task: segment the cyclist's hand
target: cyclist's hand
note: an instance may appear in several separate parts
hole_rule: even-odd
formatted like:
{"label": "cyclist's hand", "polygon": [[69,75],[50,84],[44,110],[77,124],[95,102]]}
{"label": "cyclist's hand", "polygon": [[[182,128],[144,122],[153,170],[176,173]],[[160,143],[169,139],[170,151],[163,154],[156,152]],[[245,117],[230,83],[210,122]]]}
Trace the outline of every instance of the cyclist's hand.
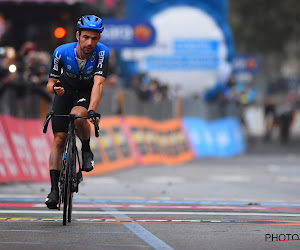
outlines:
{"label": "cyclist's hand", "polygon": [[88,118],[89,118],[91,123],[93,123],[92,118],[96,118],[97,123],[101,122],[100,121],[100,119],[101,115],[95,111],[93,110],[89,110],[88,113]]}
{"label": "cyclist's hand", "polygon": [[65,92],[64,88],[60,85],[60,81],[58,80],[53,86],[53,90],[56,95],[60,96],[64,94]]}

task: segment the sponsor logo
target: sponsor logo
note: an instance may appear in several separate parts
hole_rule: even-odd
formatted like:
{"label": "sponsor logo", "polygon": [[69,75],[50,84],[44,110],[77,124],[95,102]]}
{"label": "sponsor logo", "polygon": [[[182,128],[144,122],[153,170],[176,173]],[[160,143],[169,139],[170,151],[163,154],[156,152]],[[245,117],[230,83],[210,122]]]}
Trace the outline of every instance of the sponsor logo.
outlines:
{"label": "sponsor logo", "polygon": [[91,66],[87,68],[87,73],[90,74],[93,70],[93,66]]}
{"label": "sponsor logo", "polygon": [[71,78],[76,78],[76,75],[70,73],[66,71],[67,76]]}
{"label": "sponsor logo", "polygon": [[103,72],[104,71],[98,71],[93,74],[97,75],[95,74],[101,74],[102,76]]}
{"label": "sponsor logo", "polygon": [[71,65],[67,65],[67,67],[70,71],[72,67],[71,66]]}
{"label": "sponsor logo", "polygon": [[84,98],[82,98],[78,100],[77,103],[86,101],[86,99]]}
{"label": "sponsor logo", "polygon": [[152,31],[151,28],[143,24],[138,24],[134,29],[134,37],[138,42],[147,43],[150,39],[152,35]]}
{"label": "sponsor logo", "polygon": [[58,65],[61,57],[61,53],[58,57],[58,50],[55,55],[54,62],[53,70],[54,69],[56,71],[58,71]]}
{"label": "sponsor logo", "polygon": [[90,76],[82,78],[85,80],[88,80],[92,78],[94,76],[92,75]]}
{"label": "sponsor logo", "polygon": [[71,61],[71,58],[67,56],[67,60]]}
{"label": "sponsor logo", "polygon": [[100,51],[98,55],[99,55],[98,63],[97,68],[102,68],[104,59],[105,51]]}
{"label": "sponsor logo", "polygon": [[50,73],[50,77],[60,77],[60,75],[55,75],[57,74]]}

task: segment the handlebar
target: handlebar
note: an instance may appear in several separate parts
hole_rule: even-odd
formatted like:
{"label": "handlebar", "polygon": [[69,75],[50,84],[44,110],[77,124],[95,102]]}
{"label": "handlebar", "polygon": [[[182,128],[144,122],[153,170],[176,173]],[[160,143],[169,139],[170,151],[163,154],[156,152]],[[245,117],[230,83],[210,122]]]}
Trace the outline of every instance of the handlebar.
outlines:
{"label": "handlebar", "polygon": [[[48,125],[50,120],[54,117],[69,117],[67,118],[73,117],[74,120],[79,119],[77,118],[89,119],[88,117],[73,115],[74,114],[62,115],[58,115],[54,114],[54,111],[51,111],[47,116],[45,121],[43,125],[43,133],[46,133],[47,131]],[[95,130],[95,136],[98,137],[100,132],[99,126],[96,120],[96,118],[92,118],[92,120]],[[98,117],[101,118],[101,117],[102,116]]]}

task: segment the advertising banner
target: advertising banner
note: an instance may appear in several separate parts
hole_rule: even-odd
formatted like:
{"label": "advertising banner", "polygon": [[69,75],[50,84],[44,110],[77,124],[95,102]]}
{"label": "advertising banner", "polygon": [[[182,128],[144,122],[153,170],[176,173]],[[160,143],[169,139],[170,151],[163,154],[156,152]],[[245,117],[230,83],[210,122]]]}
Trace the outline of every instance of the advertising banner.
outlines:
{"label": "advertising banner", "polygon": [[101,43],[107,44],[112,48],[116,49],[129,48],[141,48],[146,47],[152,44],[155,40],[155,30],[150,22],[143,20],[133,19],[135,20],[125,20],[107,19],[103,20],[105,26],[105,30],[101,37]]}
{"label": "advertising banner", "polygon": [[145,49],[127,48],[122,50],[121,57],[124,61],[128,63],[128,70],[131,74],[135,74],[139,72],[146,72],[151,77],[166,83],[171,88],[175,90],[177,95],[182,96],[192,95],[201,93],[214,86],[220,79],[223,66],[231,68],[231,64],[234,54],[234,45],[231,32],[227,21],[228,9],[228,0],[203,0],[199,1],[191,0],[176,0],[156,1],[141,0],[137,1],[127,1],[126,6],[126,18],[138,18],[143,12],[143,17],[151,23],[155,29],[156,33],[154,44]]}
{"label": "advertising banner", "polygon": [[183,128],[182,123],[180,119],[174,119],[172,120],[166,121],[162,123],[157,127],[159,135],[161,139],[161,148],[164,153],[162,157],[165,164],[171,165],[180,164],[194,159],[194,154],[191,148],[187,137]]}
{"label": "advertising banner", "polygon": [[22,120],[6,116],[3,116],[2,119],[4,125],[7,129],[7,135],[14,151],[14,156],[19,166],[20,170],[17,180],[20,181],[38,181],[39,174],[35,165],[32,154],[30,150],[30,146],[27,140],[25,135],[25,131],[23,127]]}
{"label": "advertising banner", "polygon": [[2,182],[13,181],[22,179],[22,175],[18,165],[16,159],[15,153],[7,135],[6,130],[4,127],[3,120],[3,116],[0,116],[0,182]]}
{"label": "advertising banner", "polygon": [[208,157],[214,155],[215,149],[215,148],[212,131],[210,130],[208,122],[202,119],[196,118],[192,118],[188,117],[190,118],[185,118],[183,119],[183,123],[186,129],[188,136],[196,157]]}
{"label": "advertising banner", "polygon": [[92,172],[84,174],[86,175],[97,175],[133,166],[136,164],[136,161],[133,154],[125,134],[122,128],[122,119],[119,117],[108,117],[101,120],[100,125],[100,135],[97,139],[94,135],[94,128],[91,124],[92,133],[91,140],[91,147],[94,154],[95,168]]}
{"label": "advertising banner", "polygon": [[130,137],[132,137],[139,155],[138,160],[139,164],[144,165],[159,163],[162,163],[172,165],[181,163],[193,159],[194,156],[181,125],[181,120],[177,119],[162,122],[158,122],[142,117],[126,117],[125,121],[130,129]]}
{"label": "advertising banner", "polygon": [[183,122],[187,132],[190,141],[197,157],[204,157],[208,156],[219,157],[227,157],[236,155],[245,152],[246,148],[245,140],[241,125],[237,118],[230,117],[230,118],[219,119],[219,120],[208,122],[198,118],[184,118]]}
{"label": "advertising banner", "polygon": [[25,134],[24,134],[31,153],[34,164],[38,173],[37,181],[43,182],[44,181],[46,182],[50,180],[49,175],[49,157],[51,148],[47,137],[42,131],[42,122],[39,120],[23,120],[21,124],[24,130]]}
{"label": "advertising banner", "polygon": [[153,164],[161,162],[162,154],[159,143],[159,135],[157,132],[157,124],[153,121],[145,117],[140,117],[130,116],[125,118],[125,123],[129,129],[128,138],[132,139],[134,147],[132,148],[137,152],[136,159],[138,164],[143,165]]}

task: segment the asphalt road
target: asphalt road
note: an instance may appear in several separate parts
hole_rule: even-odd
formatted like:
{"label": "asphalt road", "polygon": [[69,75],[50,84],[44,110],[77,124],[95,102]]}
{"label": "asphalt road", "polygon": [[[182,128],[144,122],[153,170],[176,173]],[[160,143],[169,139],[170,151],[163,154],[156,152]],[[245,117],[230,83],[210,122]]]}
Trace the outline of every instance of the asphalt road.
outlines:
{"label": "asphalt road", "polygon": [[154,249],[296,249],[300,249],[300,192],[299,188],[300,178],[299,153],[287,151],[259,152],[252,149],[251,153],[233,158],[219,159],[200,159],[177,167],[160,166],[136,167],[102,176],[85,178],[80,187],[79,193],[75,195],[73,221],[66,226],[62,226],[62,212],[46,209],[43,202],[49,190],[49,184],[36,183],[32,184],[27,183],[3,184],[0,190],[0,249]]}

